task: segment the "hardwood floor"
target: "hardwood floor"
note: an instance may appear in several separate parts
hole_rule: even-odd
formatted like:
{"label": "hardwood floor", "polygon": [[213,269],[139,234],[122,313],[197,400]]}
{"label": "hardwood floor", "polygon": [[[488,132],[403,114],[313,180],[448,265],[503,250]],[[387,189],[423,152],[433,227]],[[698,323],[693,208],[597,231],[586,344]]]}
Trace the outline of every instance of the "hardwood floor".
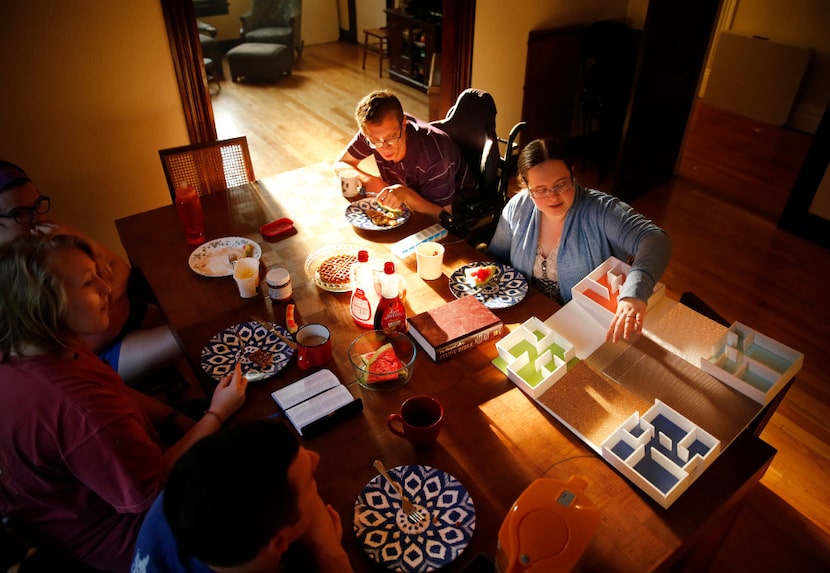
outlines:
{"label": "hardwood floor", "polygon": [[[803,369],[761,436],[779,452],[726,539],[711,570],[717,573],[744,571],[830,571],[830,351],[830,305],[825,304],[827,286],[830,282],[830,251],[776,228],[774,222],[782,208],[810,138],[802,134],[761,126],[699,106],[694,116],[679,177],[633,202],[633,206],[665,228],[674,240],[674,253],[662,281],[673,292],[693,291],[731,322],[738,320],[806,354]],[[375,60],[370,56],[365,72],[360,69],[362,52],[359,46],[337,43],[306,47],[294,74],[273,85],[222,84],[222,91],[212,99],[219,138],[245,134],[249,138],[255,171],[259,177],[335,158],[356,130],[352,113],[358,98],[376,87],[389,87],[399,94],[408,112],[427,118],[426,95],[386,78],[378,79]],[[590,184],[590,172],[579,177]]]}
{"label": "hardwood floor", "polygon": [[[422,118],[427,118],[427,102],[425,94],[403,84],[391,80],[384,71],[384,78],[378,78],[376,56],[368,55],[366,70],[361,70],[362,48],[353,44],[339,43],[308,46],[293,73],[274,84],[247,84],[223,81],[221,91],[211,99],[219,138],[247,135],[255,172],[259,178],[323,161],[333,162],[357,130],[354,109],[359,99],[374,89],[389,88],[397,94],[407,112]],[[226,67],[225,78],[231,77]]]}
{"label": "hardwood floor", "polygon": [[719,197],[775,223],[783,211],[803,159],[812,140],[809,134],[789,129],[782,129],[698,102],[694,110],[679,169],[679,176],[716,191]]}

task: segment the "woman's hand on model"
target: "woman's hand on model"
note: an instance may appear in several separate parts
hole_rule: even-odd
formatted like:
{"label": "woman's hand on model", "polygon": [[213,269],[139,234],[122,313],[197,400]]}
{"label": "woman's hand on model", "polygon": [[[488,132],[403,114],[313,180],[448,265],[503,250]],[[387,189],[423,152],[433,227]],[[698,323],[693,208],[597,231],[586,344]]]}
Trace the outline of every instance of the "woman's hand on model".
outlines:
{"label": "woman's hand on model", "polygon": [[610,325],[606,335],[606,340],[615,343],[622,339],[628,340],[636,334],[641,332],[647,305],[646,302],[636,298],[625,298],[618,302],[616,313]]}

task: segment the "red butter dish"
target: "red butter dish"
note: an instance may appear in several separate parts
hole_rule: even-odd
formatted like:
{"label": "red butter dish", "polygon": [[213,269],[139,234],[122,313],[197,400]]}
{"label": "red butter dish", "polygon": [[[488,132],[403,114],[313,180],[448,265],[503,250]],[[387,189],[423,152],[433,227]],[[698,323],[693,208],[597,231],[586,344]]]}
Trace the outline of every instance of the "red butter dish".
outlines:
{"label": "red butter dish", "polygon": [[262,235],[267,238],[274,238],[293,229],[294,229],[293,221],[288,218],[280,218],[261,226],[259,230]]}

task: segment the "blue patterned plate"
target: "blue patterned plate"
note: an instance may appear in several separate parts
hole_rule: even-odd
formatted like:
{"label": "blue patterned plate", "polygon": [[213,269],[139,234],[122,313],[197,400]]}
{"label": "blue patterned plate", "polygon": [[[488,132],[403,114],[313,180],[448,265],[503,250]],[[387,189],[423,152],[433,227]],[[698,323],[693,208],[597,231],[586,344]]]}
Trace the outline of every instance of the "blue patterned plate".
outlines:
{"label": "blue patterned plate", "polygon": [[407,496],[420,511],[429,518],[415,524],[408,521],[402,509],[399,496],[386,479],[379,475],[374,477],[359,494],[354,507],[354,532],[370,559],[393,571],[404,573],[424,573],[437,570],[456,560],[470,543],[475,527],[475,507],[469,493],[456,478],[436,468],[415,465],[390,468],[389,475],[401,484]]}
{"label": "blue patterned plate", "polygon": [[[509,265],[487,262],[474,262],[460,267],[453,272],[449,279],[449,286],[452,293],[456,298],[473,295],[490,309],[497,309],[510,307],[523,300],[528,290],[528,283],[523,274]],[[492,265],[498,267],[499,271],[496,276],[483,286],[479,288],[474,287],[467,282],[466,269]]]}
{"label": "blue patterned plate", "polygon": [[349,204],[346,210],[345,215],[346,219],[355,227],[360,229],[378,231],[393,229],[403,224],[410,219],[411,211],[404,205],[402,214],[396,218],[384,223],[376,223],[370,218],[369,214],[377,200],[373,199],[363,199]]}
{"label": "blue patterned plate", "polygon": [[[201,368],[212,378],[218,382],[221,378],[232,372],[237,362],[241,364],[243,375],[251,382],[261,381],[274,376],[284,368],[295,352],[275,334],[256,322],[252,321],[235,325],[213,336],[201,352]],[[283,327],[272,323],[272,327],[287,337],[292,337]]]}

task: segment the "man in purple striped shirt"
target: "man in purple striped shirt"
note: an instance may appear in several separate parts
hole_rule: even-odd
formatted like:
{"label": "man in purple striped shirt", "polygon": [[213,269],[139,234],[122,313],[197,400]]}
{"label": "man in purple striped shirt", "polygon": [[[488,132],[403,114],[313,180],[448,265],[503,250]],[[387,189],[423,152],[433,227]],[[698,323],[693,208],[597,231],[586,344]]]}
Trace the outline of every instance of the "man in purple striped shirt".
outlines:
{"label": "man in purple striped shirt", "polygon": [[[361,181],[368,194],[376,196],[381,203],[391,209],[400,209],[404,203],[409,209],[439,217],[441,211],[452,212],[452,202],[476,196],[477,181],[469,169],[459,148],[444,131],[405,113],[398,98],[389,90],[377,90],[367,95],[358,103],[355,114],[359,130],[338,159],[335,170],[339,171],[348,167],[358,170]],[[369,155],[374,155],[380,177],[375,176],[357,167]]]}

